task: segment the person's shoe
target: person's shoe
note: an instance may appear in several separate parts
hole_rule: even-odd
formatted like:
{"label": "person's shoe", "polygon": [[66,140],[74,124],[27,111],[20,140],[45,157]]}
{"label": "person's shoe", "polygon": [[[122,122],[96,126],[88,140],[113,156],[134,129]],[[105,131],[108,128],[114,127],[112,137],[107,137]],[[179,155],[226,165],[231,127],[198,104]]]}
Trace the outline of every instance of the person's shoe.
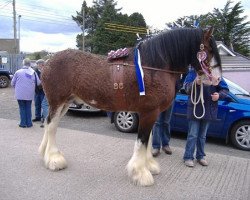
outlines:
{"label": "person's shoe", "polygon": [[44,124],[41,124],[40,127],[43,128],[44,128]]}
{"label": "person's shoe", "polygon": [[37,118],[33,119],[32,118],[32,122],[42,121],[40,120],[42,119]]}
{"label": "person's shoe", "polygon": [[22,128],[26,128],[26,126],[23,126],[19,124],[19,127]]}
{"label": "person's shoe", "polygon": [[208,162],[204,159],[199,159],[201,160],[197,160],[198,163],[203,166],[208,166]]}
{"label": "person's shoe", "polygon": [[185,160],[184,163],[187,167],[194,167],[194,163],[193,160]]}
{"label": "person's shoe", "polygon": [[167,146],[162,147],[162,149],[166,154],[171,155],[172,153],[172,152],[171,148],[167,145]]}
{"label": "person's shoe", "polygon": [[152,152],[153,157],[157,157],[160,153],[160,149],[153,149]]}

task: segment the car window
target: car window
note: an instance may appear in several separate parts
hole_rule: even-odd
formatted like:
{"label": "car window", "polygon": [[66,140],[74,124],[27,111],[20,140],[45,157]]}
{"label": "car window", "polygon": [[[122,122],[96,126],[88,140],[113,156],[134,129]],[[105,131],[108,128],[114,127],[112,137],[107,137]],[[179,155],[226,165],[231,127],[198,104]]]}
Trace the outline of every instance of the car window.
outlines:
{"label": "car window", "polygon": [[224,78],[224,79],[228,85],[230,92],[234,94],[235,95],[250,96],[249,92],[248,92],[235,83],[231,81],[228,79]]}

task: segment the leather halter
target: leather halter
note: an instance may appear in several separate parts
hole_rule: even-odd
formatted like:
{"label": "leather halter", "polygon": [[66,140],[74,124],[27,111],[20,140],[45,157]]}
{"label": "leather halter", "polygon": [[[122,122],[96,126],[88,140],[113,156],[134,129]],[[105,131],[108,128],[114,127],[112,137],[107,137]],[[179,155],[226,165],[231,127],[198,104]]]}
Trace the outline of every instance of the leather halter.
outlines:
{"label": "leather halter", "polygon": [[[159,71],[172,74],[182,74],[186,72],[181,72],[168,70],[156,68],[149,67],[143,66],[141,67],[144,69],[158,71]],[[112,65],[118,65],[127,66],[134,67],[136,66],[128,63],[122,62],[124,63],[109,63]]]}

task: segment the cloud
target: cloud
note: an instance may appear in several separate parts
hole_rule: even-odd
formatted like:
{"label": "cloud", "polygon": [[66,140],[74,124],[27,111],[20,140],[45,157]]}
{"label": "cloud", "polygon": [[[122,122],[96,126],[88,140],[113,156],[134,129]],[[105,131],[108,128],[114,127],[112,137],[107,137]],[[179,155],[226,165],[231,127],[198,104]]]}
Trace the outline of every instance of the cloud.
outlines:
{"label": "cloud", "polygon": [[[20,0],[16,2],[16,13],[17,15],[16,20],[17,36],[18,38],[19,24],[20,21],[20,43],[21,51],[25,52],[40,51],[40,50],[57,51],[68,48],[76,48],[76,36],[82,31],[73,20],[71,16],[77,14],[75,13],[81,9],[82,0],[73,0],[73,2],[57,0],[42,0],[44,1],[36,0],[31,1],[29,0]],[[0,32],[0,38],[14,38],[12,6],[11,0],[10,3],[6,4],[0,3],[0,8],[5,8],[1,10],[0,17],[0,30],[5,30]],[[19,14],[21,17],[19,18]]]}
{"label": "cloud", "polygon": [[17,3],[17,13],[21,15],[21,31],[25,31],[30,30],[30,31],[47,33],[51,34],[58,33],[69,33],[78,32],[81,30],[73,20],[71,16],[75,14],[75,9],[72,8],[72,4],[68,2],[56,0],[50,1],[52,0],[46,0],[40,1],[34,0],[36,1],[20,0],[22,1]]}
{"label": "cloud", "polygon": [[60,33],[58,34],[48,34],[39,32],[27,31],[23,37],[21,39],[21,44],[20,42],[21,50],[25,48],[25,52],[31,52],[45,50],[50,52],[54,52],[69,48],[73,48],[76,49],[76,37],[75,33],[67,34]]}
{"label": "cloud", "polygon": [[13,38],[14,33],[13,32],[13,25],[14,24],[10,23],[10,21],[9,17],[7,17],[1,16],[0,19],[0,38]]}
{"label": "cloud", "polygon": [[62,23],[62,21],[57,21],[52,19],[49,21],[50,20],[44,21],[46,20],[40,21],[38,20],[31,22],[25,18],[21,19],[21,23],[20,21],[21,27],[21,32],[30,31],[37,32],[41,32],[50,34],[61,33],[66,33],[64,34],[80,32],[81,30],[77,25],[75,22],[70,23],[68,22]]}

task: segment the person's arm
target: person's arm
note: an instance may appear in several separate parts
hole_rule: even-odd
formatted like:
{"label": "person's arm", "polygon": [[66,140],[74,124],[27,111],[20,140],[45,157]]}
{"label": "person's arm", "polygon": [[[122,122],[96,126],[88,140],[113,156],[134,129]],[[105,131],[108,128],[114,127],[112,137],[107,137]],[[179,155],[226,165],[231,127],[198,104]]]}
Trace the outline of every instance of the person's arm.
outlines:
{"label": "person's arm", "polygon": [[42,88],[41,84],[41,81],[37,73],[38,72],[34,72],[35,77],[36,81],[36,86],[41,86]]}
{"label": "person's arm", "polygon": [[15,73],[11,81],[11,86],[15,87],[17,77],[16,73]]}

